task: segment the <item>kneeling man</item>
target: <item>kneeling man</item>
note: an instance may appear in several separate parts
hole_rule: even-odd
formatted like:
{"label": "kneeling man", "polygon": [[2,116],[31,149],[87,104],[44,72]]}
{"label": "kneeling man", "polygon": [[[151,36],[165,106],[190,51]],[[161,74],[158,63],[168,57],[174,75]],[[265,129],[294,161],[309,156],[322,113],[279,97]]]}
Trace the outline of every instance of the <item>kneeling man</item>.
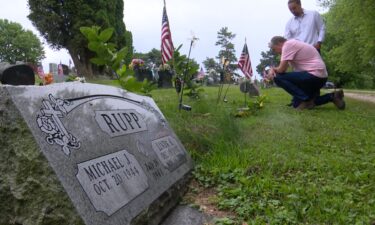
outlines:
{"label": "kneeling man", "polygon": [[[343,100],[344,94],[342,90],[320,96],[320,89],[323,87],[327,80],[327,72],[325,64],[320,55],[313,46],[295,39],[287,40],[284,37],[276,36],[271,39],[269,46],[275,53],[281,54],[281,58],[279,66],[271,68],[268,72],[266,79],[270,80],[273,79],[276,84],[293,96],[293,107],[301,110],[304,109],[310,109],[316,106],[325,104],[332,101],[338,109],[345,109],[345,101]],[[289,64],[293,68],[293,72],[286,72]]]}

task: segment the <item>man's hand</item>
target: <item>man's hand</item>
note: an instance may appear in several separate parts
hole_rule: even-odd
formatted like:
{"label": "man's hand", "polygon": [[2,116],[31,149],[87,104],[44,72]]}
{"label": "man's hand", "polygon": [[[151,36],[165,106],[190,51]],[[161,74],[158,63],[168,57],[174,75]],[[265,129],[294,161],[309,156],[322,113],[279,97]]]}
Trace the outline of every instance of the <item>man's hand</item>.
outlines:
{"label": "man's hand", "polygon": [[320,49],[321,47],[321,42],[317,42],[314,46],[316,49]]}
{"label": "man's hand", "polygon": [[265,77],[266,80],[268,81],[272,81],[276,75],[276,73],[274,69],[275,68],[270,68],[267,73]]}

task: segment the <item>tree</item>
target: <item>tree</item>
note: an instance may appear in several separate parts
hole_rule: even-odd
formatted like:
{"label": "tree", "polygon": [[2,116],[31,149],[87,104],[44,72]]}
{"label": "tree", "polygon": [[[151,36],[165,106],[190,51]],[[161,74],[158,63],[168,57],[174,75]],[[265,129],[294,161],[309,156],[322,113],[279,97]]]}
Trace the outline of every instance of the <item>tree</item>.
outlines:
{"label": "tree", "polygon": [[110,41],[117,45],[117,50],[127,46],[128,54],[125,58],[126,63],[129,64],[131,59],[131,55],[133,51],[132,42],[132,36],[130,32],[125,30],[125,25],[123,21],[123,11],[124,5],[123,0],[105,0],[91,1],[77,0],[73,1],[59,0],[28,0],[30,11],[29,18],[52,48],[57,49],[66,48],[71,56],[79,74],[89,77],[100,73],[100,68],[91,64],[90,59],[95,55],[87,48],[87,40],[80,32],[80,27],[91,27],[95,25],[104,28],[114,27],[115,31]]}
{"label": "tree", "polygon": [[331,8],[325,16],[327,28],[327,37],[322,49],[324,59],[325,59],[330,77],[340,84],[348,87],[367,88],[375,88],[375,43],[374,39],[375,35],[375,7],[374,0],[364,0],[360,1],[344,0],[327,0],[321,1]]}
{"label": "tree", "polygon": [[159,67],[161,63],[161,51],[154,48],[149,52],[147,53],[139,53],[137,52],[133,54],[133,57],[139,59],[141,59],[145,62],[146,66],[146,67],[151,68],[153,64],[154,65],[157,67]]}
{"label": "tree", "polygon": [[221,69],[220,64],[216,62],[214,58],[210,58],[206,57],[206,58],[207,59],[202,62],[204,66],[206,71],[215,70],[215,71],[219,71]]}
{"label": "tree", "polygon": [[36,63],[40,61],[45,57],[44,54],[45,54],[41,43],[37,36],[28,30],[24,30],[19,23],[11,22],[7,20],[0,19],[0,62],[6,61],[4,62],[14,63],[17,61],[29,62]]}
{"label": "tree", "polygon": [[235,38],[236,35],[229,31],[227,27],[222,27],[219,31],[217,36],[218,40],[214,45],[221,46],[221,50],[220,50],[218,55],[216,58],[220,61],[223,57],[230,62],[228,67],[229,71],[233,73],[237,68],[237,63],[236,65],[237,59],[235,53],[234,45],[231,41]]}
{"label": "tree", "polygon": [[262,50],[261,54],[262,58],[260,60],[260,65],[259,63],[256,67],[256,71],[262,76],[263,76],[263,73],[264,69],[268,66],[277,66],[279,62],[279,56],[274,53],[270,48],[267,52],[263,52]]}

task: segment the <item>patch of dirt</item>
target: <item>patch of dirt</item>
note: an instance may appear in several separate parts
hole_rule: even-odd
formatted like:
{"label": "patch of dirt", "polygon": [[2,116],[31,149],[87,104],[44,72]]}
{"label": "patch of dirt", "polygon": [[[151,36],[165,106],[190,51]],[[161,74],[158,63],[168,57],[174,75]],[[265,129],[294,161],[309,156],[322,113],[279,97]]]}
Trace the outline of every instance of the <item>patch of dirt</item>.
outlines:
{"label": "patch of dirt", "polygon": [[202,212],[210,216],[217,218],[222,218],[226,217],[231,218],[235,218],[236,216],[235,212],[230,211],[220,210],[217,206],[218,197],[217,196],[218,194],[215,188],[205,188],[198,184],[197,180],[192,179],[191,183],[189,185],[189,189],[188,193],[184,196],[184,202],[197,206]]}

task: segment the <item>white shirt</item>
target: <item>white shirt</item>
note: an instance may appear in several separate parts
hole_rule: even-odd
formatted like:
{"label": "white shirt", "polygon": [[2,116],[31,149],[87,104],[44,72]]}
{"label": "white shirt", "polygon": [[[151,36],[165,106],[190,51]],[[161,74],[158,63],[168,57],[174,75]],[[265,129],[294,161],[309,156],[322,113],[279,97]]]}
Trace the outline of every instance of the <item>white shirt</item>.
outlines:
{"label": "white shirt", "polygon": [[312,45],[314,45],[318,42],[323,42],[325,34],[325,25],[319,13],[317,11],[303,10],[303,14],[299,17],[295,17],[295,16],[290,19],[286,25],[284,37],[288,40],[292,39],[296,39]]}

